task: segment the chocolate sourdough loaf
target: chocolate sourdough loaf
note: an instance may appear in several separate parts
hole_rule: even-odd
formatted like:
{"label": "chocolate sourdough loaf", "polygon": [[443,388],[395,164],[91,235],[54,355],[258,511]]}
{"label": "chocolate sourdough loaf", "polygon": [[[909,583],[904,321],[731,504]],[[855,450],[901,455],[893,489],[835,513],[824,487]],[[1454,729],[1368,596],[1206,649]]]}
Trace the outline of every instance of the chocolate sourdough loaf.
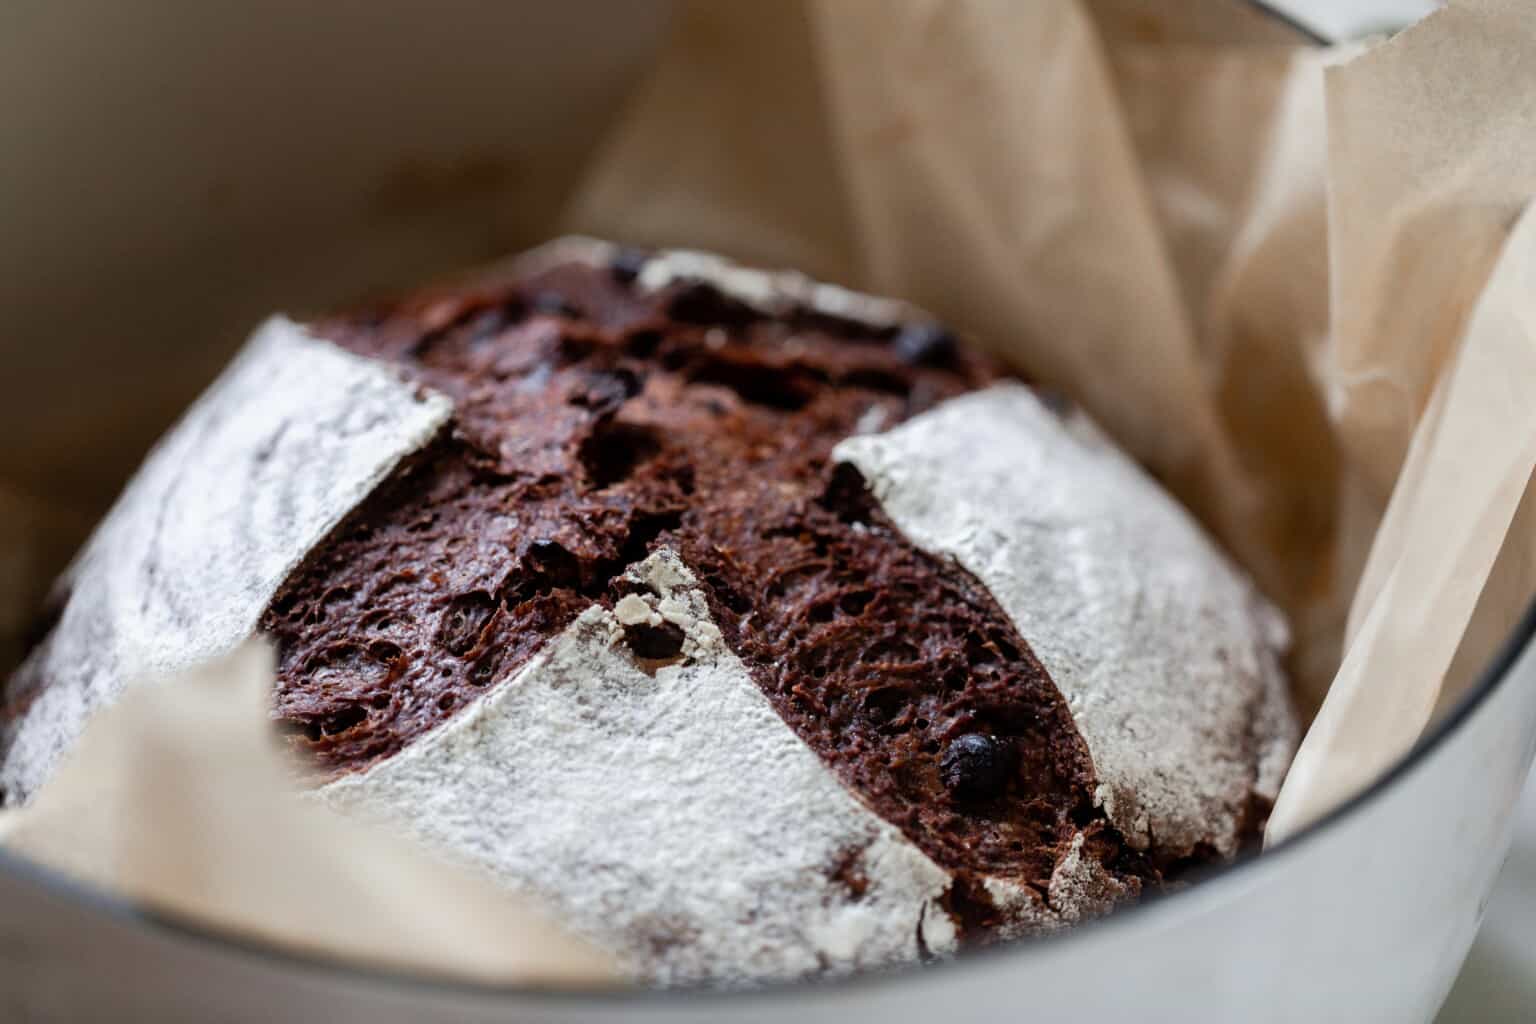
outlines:
{"label": "chocolate sourdough loaf", "polygon": [[12,802],[35,790],[91,712],[139,675],[191,663],[259,630],[279,645],[274,717],[321,772],[315,795],[348,813],[385,820],[542,898],[649,981],[743,983],[823,974],[947,954],[967,944],[1047,930],[1112,909],[1196,862],[1230,856],[1257,831],[1296,741],[1278,658],[1284,627],[1181,510],[1073,409],[1044,401],[915,309],[787,275],[749,271],[697,252],[648,253],[570,238],[473,279],[304,327],[274,320],[156,451],[63,583],[60,619],[8,686],[1,785]]}

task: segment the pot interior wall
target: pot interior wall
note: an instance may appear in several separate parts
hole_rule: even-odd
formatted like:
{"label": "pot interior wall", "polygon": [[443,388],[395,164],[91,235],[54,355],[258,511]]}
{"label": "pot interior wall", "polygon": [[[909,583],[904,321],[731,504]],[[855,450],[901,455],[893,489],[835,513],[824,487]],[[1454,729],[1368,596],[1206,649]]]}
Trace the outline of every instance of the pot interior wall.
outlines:
{"label": "pot interior wall", "polygon": [[276,308],[301,311],[504,253],[545,233],[574,173],[661,37],[667,11],[664,0],[564,0],[559,4],[388,0],[320,5],[284,0],[254,5],[227,0],[152,9],[100,1],[0,5],[0,137],[9,141],[0,174],[0,355],[6,365],[0,415],[0,485],[93,514],[103,509],[151,442],[213,375],[260,316]]}

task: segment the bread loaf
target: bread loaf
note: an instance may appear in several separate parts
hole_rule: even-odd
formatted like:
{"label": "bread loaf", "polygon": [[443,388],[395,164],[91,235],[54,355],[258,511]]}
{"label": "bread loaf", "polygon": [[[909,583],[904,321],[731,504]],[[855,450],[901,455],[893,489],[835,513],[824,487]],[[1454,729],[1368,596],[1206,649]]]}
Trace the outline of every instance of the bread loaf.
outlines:
{"label": "bread loaf", "polygon": [[1199,862],[1230,856],[1257,833],[1298,733],[1278,663],[1283,623],[1174,502],[1074,409],[1014,379],[912,307],[688,252],[645,252],[568,238],[471,279],[305,325],[274,319],[154,453],[69,574],[61,619],[9,684],[0,783],[13,803],[38,787],[88,715],[144,673],[195,662],[258,630],[279,644],[274,719],[322,773],[315,795],[350,814],[385,820],[547,902],[654,983],[757,983],[944,956],[967,945],[1057,928],[1109,910]]}

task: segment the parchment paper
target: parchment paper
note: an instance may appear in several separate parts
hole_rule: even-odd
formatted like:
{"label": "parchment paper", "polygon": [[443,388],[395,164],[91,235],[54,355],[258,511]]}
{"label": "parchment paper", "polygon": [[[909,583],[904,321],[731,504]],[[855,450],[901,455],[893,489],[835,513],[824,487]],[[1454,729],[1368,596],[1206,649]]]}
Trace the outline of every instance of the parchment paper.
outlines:
{"label": "parchment paper", "polygon": [[29,804],[0,818],[0,839],[17,852],[170,913],[199,918],[212,925],[306,952],[424,973],[514,983],[555,985],[609,983],[618,977],[607,957],[570,938],[511,894],[471,871],[429,856],[406,840],[342,819],[302,796],[268,725],[273,659],[265,644],[252,640],[225,658],[183,675],[142,683],[94,718],[49,785]]}
{"label": "parchment paper", "polygon": [[[1298,704],[1317,716],[1270,823],[1270,840],[1291,834],[1388,767],[1487,662],[1536,588],[1536,512],[1526,489],[1536,451],[1531,324],[1536,225],[1520,216],[1536,185],[1530,109],[1536,38],[1521,0],[1467,0],[1369,51],[1312,49],[1241,4],[1215,0],[783,0],[775,5],[697,1],[682,5],[671,39],[571,195],[566,227],[639,243],[701,246],[918,301],[1082,405],[1181,497],[1292,618]],[[205,744],[157,713],[213,677],[142,688],[93,724],[71,770],[7,827],[22,850],[146,899],[310,949],[476,975],[561,980],[607,976],[600,962],[524,941],[544,928],[515,906],[493,921],[476,915],[495,905],[467,879],[446,893],[397,850],[379,876],[398,879],[367,936],[344,934],[271,893],[270,862],[325,843],[372,842],[307,806],[295,811],[256,736]],[[186,802],[130,778],[102,793],[94,760],[160,746],[186,770],[210,769]],[[254,791],[271,807],[268,867],[243,859],[188,823],[229,822],[210,805]],[[511,954],[483,957],[430,942],[437,927],[463,927]],[[217,671],[256,714],[260,673],[249,657]],[[132,823],[160,819],[168,846],[135,857]],[[154,861],[197,864],[224,884],[210,887],[150,870]],[[370,878],[334,879],[324,862],[304,867],[361,895]],[[83,812],[82,789],[111,810]],[[244,749],[255,768],[222,767]]]}
{"label": "parchment paper", "polygon": [[1526,210],[1536,187],[1536,144],[1530,136],[1530,92],[1520,73],[1536,65],[1536,26],[1520,0],[1463,0],[1327,75],[1333,315],[1320,379],[1356,496],[1341,524],[1341,543],[1375,538],[1349,609],[1343,663],[1296,759],[1269,825],[1269,842],[1293,833],[1368,783],[1411,747],[1433,715],[1466,691],[1523,613],[1536,586],[1536,515],[1527,496],[1536,450],[1529,390],[1536,368],[1535,229]]}

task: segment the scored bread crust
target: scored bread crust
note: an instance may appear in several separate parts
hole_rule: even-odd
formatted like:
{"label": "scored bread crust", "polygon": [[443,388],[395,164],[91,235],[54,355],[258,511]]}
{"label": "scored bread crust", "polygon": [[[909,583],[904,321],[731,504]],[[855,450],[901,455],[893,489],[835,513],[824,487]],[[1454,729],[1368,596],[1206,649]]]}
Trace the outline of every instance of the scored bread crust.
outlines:
{"label": "scored bread crust", "polygon": [[453,414],[448,399],[411,388],[388,369],[336,348],[280,316],[260,326],[240,354],[153,450],[54,590],[61,618],[9,681],[0,733],[0,795],[8,805],[24,802],[45,781],[95,710],[113,701],[126,685],[149,676],[179,671],[227,652],[251,635],[274,592],[302,558],[406,456],[430,442]]}

